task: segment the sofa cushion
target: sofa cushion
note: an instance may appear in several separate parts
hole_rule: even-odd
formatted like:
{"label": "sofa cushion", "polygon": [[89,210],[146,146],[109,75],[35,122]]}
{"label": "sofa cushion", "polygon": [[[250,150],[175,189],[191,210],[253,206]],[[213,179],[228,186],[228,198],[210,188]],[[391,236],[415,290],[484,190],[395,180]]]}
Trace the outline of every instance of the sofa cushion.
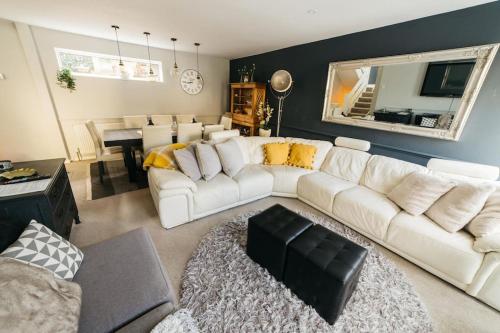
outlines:
{"label": "sofa cushion", "polygon": [[334,199],[337,193],[356,186],[356,184],[330,175],[323,172],[318,172],[306,175],[299,178],[298,185],[298,197],[305,200],[330,213],[332,212]]}
{"label": "sofa cushion", "polygon": [[246,144],[241,146],[245,146],[248,156],[248,163],[253,164],[264,164],[264,156],[263,145],[267,143],[285,142],[285,139],[281,137],[263,137],[253,136],[251,137],[246,137],[242,138]]}
{"label": "sofa cushion", "polygon": [[429,174],[416,172],[409,175],[390,192],[387,194],[388,198],[394,202],[400,207],[412,215],[421,215],[426,211],[442,196],[452,189],[456,184],[455,182]]}
{"label": "sofa cushion", "polygon": [[208,181],[213,178],[222,171],[222,166],[217,152],[214,146],[215,145],[198,143],[195,146],[196,157],[198,162],[199,169],[203,178]]}
{"label": "sofa cushion", "polygon": [[337,137],[335,140],[335,146],[348,148],[366,152],[370,150],[371,144],[369,141],[344,137]]}
{"label": "sofa cushion", "polygon": [[292,143],[296,143],[308,145],[312,145],[316,147],[316,153],[312,165],[312,169],[316,170],[320,169],[321,166],[324,161],[326,156],[334,144],[328,141],[297,138],[286,137],[286,141]]}
{"label": "sofa cushion", "polygon": [[175,157],[177,163],[181,171],[187,176],[194,181],[199,180],[202,176],[201,172],[199,168],[198,162],[196,157],[194,145],[190,145],[185,148],[174,150],[173,153]]}
{"label": "sofa cushion", "polygon": [[473,279],[482,262],[483,255],[473,250],[472,246],[474,239],[471,235],[463,231],[455,233],[450,233],[440,227],[424,215],[416,216],[412,216],[404,212],[400,212],[392,221],[387,234],[386,241],[388,244],[435,269],[444,273],[460,283],[469,284]]}
{"label": "sofa cushion", "polygon": [[287,161],[287,165],[308,169],[313,169],[313,164],[317,150],[317,148],[313,145],[295,143],[291,144],[290,153]]}
{"label": "sofa cushion", "polygon": [[466,226],[466,230],[470,232],[477,237],[496,233],[500,233],[500,188],[497,184],[496,190],[489,197],[480,213]]}
{"label": "sofa cushion", "polygon": [[316,171],[306,169],[298,168],[290,166],[282,165],[277,165],[275,166],[265,166],[267,171],[273,175],[273,193],[277,194],[281,194],[287,196],[297,196],[297,186],[298,180],[301,176],[309,174]]}
{"label": "sofa cushion", "polygon": [[365,232],[373,236],[377,239],[383,240],[389,225],[393,217],[397,215],[400,211],[397,205],[390,201],[386,196],[368,188],[361,186],[355,186],[353,188],[343,191],[336,195],[333,205],[333,214],[339,218],[348,225],[352,225],[360,230]]}
{"label": "sofa cushion", "polygon": [[162,266],[155,248],[147,231],[141,228],[85,248],[83,250],[85,258],[73,281],[78,283],[82,289],[82,302],[79,326],[79,332],[108,332],[116,330],[160,305],[169,302],[176,303],[175,296],[166,272]]}
{"label": "sofa cushion", "polygon": [[433,204],[425,213],[429,217],[443,228],[449,232],[455,232],[462,229],[468,223],[480,212],[491,193],[495,192],[495,187],[491,184],[459,184]]}
{"label": "sofa cushion", "polygon": [[480,237],[476,237],[473,247],[475,251],[480,252],[486,253],[487,252],[500,252],[500,233],[494,233],[492,234],[488,234]]}
{"label": "sofa cushion", "polygon": [[290,144],[286,143],[267,143],[263,145],[264,157],[264,165],[285,165],[287,162],[290,150]]}
{"label": "sofa cushion", "polygon": [[224,142],[216,144],[215,146],[217,150],[224,173],[230,177],[234,177],[245,165],[242,152],[237,143],[233,140],[229,140]]}
{"label": "sofa cushion", "polygon": [[223,173],[219,173],[215,177],[208,181],[201,180],[196,183],[198,190],[194,195],[194,209],[196,214],[205,213],[235,203],[239,200],[239,187],[237,183]]}
{"label": "sofa cushion", "polygon": [[361,184],[380,193],[387,194],[409,174],[416,171],[424,173],[428,171],[425,167],[415,164],[384,156],[374,155],[369,160],[361,181]]}
{"label": "sofa cushion", "polygon": [[325,160],[321,166],[321,171],[325,172],[333,176],[358,184],[364,172],[369,159],[371,155],[367,152],[341,147],[333,147],[325,158]]}
{"label": "sofa cushion", "polygon": [[239,187],[239,200],[242,201],[257,197],[271,194],[273,187],[273,176],[261,165],[255,164],[251,164],[244,167],[237,175],[233,177],[233,180],[237,182]]}

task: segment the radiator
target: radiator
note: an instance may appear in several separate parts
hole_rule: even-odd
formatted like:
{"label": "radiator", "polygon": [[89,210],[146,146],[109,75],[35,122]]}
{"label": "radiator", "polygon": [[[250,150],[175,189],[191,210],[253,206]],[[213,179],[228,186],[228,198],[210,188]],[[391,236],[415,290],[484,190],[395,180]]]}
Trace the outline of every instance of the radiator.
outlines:
{"label": "radiator", "polygon": [[[96,158],[94,144],[91,136],[84,122],[80,123],[75,123],[72,125],[73,143],[71,149],[72,160],[79,160],[94,159]],[[96,120],[96,126],[99,132],[101,139],[103,130],[108,129],[116,129],[123,128],[123,122],[104,122],[100,123]]]}

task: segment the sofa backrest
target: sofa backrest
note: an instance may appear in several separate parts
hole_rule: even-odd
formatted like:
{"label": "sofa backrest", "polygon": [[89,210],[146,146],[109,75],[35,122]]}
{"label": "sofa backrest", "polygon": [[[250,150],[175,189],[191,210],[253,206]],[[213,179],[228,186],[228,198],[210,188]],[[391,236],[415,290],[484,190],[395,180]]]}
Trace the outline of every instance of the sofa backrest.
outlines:
{"label": "sofa backrest", "polygon": [[387,194],[409,174],[415,172],[422,172],[427,173],[428,169],[423,166],[400,160],[378,155],[373,155],[368,162],[366,169],[361,180],[361,184],[367,187],[383,194]]}
{"label": "sofa backrest", "polygon": [[336,177],[359,184],[371,155],[367,152],[341,147],[333,147],[327,155],[321,167],[321,171],[322,171]]}
{"label": "sofa backrest", "polygon": [[281,142],[285,142],[285,138],[281,137],[266,137],[253,136],[249,137],[237,137],[233,138],[238,144],[242,150],[244,158],[245,164],[263,164],[264,160],[263,145],[268,143]]}
{"label": "sofa backrest", "polygon": [[479,179],[486,180],[494,181],[498,179],[500,170],[499,167],[480,164],[458,161],[448,160],[433,158],[428,161],[427,166],[429,170],[455,175]]}
{"label": "sofa backrest", "polygon": [[292,143],[297,143],[311,145],[315,146],[317,149],[314,159],[312,169],[317,171],[321,167],[326,157],[333,145],[331,142],[327,141],[319,140],[315,140],[299,138],[287,137],[285,141]]}

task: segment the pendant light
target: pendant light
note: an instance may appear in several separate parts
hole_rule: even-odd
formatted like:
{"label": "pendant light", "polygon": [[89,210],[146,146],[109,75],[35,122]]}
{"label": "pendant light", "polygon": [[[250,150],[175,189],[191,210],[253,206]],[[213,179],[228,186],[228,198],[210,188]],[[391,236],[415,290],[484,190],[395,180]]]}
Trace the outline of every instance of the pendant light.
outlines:
{"label": "pendant light", "polygon": [[148,32],[144,32],[144,34],[146,37],[148,54],[149,66],[148,76],[151,81],[155,81],[157,76],[154,72],[152,66],[150,52],[149,39],[150,33]]}
{"label": "pendant light", "polygon": [[127,78],[129,74],[126,69],[123,62],[121,57],[121,53],[120,46],[118,38],[118,29],[120,29],[119,26],[115,25],[110,26],[115,30],[115,35],[116,39],[117,47],[119,58],[119,68],[122,78]]}
{"label": "pendant light", "polygon": [[196,79],[199,80],[201,79],[201,74],[199,70],[199,47],[201,44],[196,42],[196,43],[193,44],[196,46],[196,51],[197,67],[197,75]]}
{"label": "pendant light", "polygon": [[174,60],[174,64],[170,71],[170,73],[171,77],[175,78],[179,78],[181,74],[181,71],[177,64],[176,59],[176,52],[175,43],[177,40],[177,38],[171,38],[172,44],[173,42]]}

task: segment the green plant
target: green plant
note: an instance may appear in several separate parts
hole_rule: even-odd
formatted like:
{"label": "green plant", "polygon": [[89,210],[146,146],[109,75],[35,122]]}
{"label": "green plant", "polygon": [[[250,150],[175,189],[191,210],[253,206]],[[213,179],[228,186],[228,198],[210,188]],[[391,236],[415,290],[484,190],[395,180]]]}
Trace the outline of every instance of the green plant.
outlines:
{"label": "green plant", "polygon": [[57,72],[57,84],[64,88],[69,89],[71,93],[72,92],[76,90],[76,83],[74,78],[73,77],[70,69],[63,69],[58,71]]}

